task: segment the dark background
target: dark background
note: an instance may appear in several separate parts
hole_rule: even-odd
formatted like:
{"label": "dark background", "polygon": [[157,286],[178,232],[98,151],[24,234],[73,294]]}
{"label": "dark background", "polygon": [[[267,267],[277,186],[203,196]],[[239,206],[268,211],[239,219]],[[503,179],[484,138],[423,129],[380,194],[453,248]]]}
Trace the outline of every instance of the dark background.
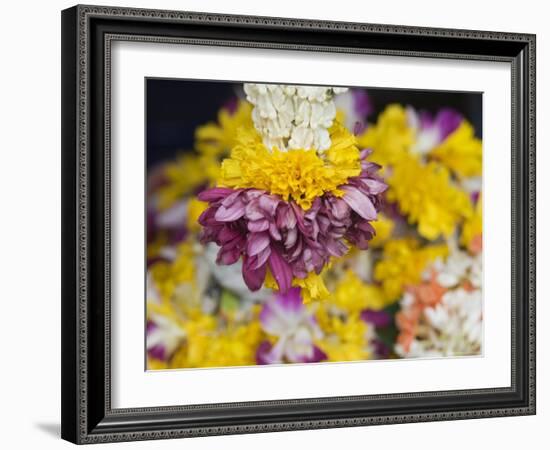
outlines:
{"label": "dark background", "polygon": [[[162,161],[173,159],[177,152],[188,151],[193,148],[195,128],[211,121],[216,121],[218,110],[229,101],[242,91],[242,83],[207,81],[163,79],[148,78],[146,82],[146,123],[147,165],[150,167]],[[482,94],[461,92],[366,88],[375,108],[369,118],[369,122],[375,122],[378,114],[390,103],[399,103],[405,106],[410,105],[419,110],[426,110],[434,113],[442,107],[451,107],[460,112],[475,127],[477,137],[482,137]]]}

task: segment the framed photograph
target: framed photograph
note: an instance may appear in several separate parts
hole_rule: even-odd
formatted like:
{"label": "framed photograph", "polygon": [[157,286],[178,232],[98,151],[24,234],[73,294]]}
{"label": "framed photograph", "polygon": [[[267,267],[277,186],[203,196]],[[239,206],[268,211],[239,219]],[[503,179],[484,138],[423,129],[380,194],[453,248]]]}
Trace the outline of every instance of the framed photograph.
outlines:
{"label": "framed photograph", "polygon": [[89,6],[77,6],[62,11],[62,437],[77,444],[535,414],[535,35]]}

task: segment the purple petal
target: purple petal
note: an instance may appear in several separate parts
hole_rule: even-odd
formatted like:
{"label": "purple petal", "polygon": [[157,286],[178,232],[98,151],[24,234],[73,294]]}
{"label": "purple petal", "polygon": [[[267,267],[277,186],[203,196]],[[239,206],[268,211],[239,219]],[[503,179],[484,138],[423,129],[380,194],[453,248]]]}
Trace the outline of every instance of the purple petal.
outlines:
{"label": "purple petal", "polygon": [[202,201],[211,203],[225,198],[233,192],[233,189],[227,188],[212,188],[203,191],[198,194],[198,199]]}
{"label": "purple petal", "polygon": [[217,242],[218,244],[223,246],[224,251],[228,251],[230,250],[237,249],[241,252],[243,249],[246,242],[244,237],[243,236],[239,234],[238,236],[233,239],[226,242],[225,243]]}
{"label": "purple petal", "polygon": [[332,256],[339,257],[343,256],[348,251],[348,247],[342,242],[338,240],[334,240],[332,239],[327,242],[326,248],[327,250]]}
{"label": "purple petal", "polygon": [[291,203],[291,206],[293,210],[295,219],[296,219],[296,224],[297,224],[300,231],[305,232],[307,231],[306,226],[304,219],[304,213],[302,209],[297,205],[295,203]]}
{"label": "purple petal", "polygon": [[249,221],[248,224],[248,230],[251,232],[260,232],[268,230],[270,228],[270,224],[268,220],[264,219],[260,219],[260,220]]}
{"label": "purple petal", "polygon": [[237,220],[243,216],[245,212],[245,207],[243,203],[239,201],[234,203],[228,208],[222,205],[218,209],[215,214],[215,219],[221,222],[232,222]]}
{"label": "purple petal", "polygon": [[182,241],[187,237],[188,233],[188,231],[186,227],[182,227],[177,229],[170,233],[169,237],[169,241],[171,244],[175,244]]}
{"label": "purple petal", "polygon": [[270,239],[268,234],[264,232],[259,233],[252,233],[248,236],[247,243],[247,253],[249,256],[253,256],[259,253],[269,246],[270,242]]}
{"label": "purple petal", "polygon": [[258,347],[256,353],[256,361],[258,365],[274,364],[280,362],[274,356],[272,349],[272,344],[267,340],[261,342]]}
{"label": "purple petal", "polygon": [[224,105],[223,104],[223,109],[227,110],[228,111],[230,115],[234,115],[238,109],[239,101],[238,97],[235,96],[226,101]]}
{"label": "purple petal", "polygon": [[377,216],[376,210],[371,200],[358,189],[349,185],[347,185],[340,188],[345,192],[345,194],[342,199],[358,214],[362,217],[367,220],[375,220]]}
{"label": "purple petal", "polygon": [[302,240],[298,240],[293,252],[292,253],[290,256],[291,259],[297,258],[300,253],[301,253],[304,246],[302,242]]}
{"label": "purple petal", "polygon": [[223,200],[221,204],[227,208],[228,208],[235,203],[242,194],[244,192],[241,190],[235,190]]}
{"label": "purple petal", "polygon": [[153,321],[152,320],[148,320],[146,324],[146,334],[148,334],[157,329],[158,328],[157,324]]}
{"label": "purple petal", "polygon": [[373,153],[373,150],[370,148],[364,148],[366,149],[362,149],[360,153],[360,160],[362,161],[366,159],[369,155]]}
{"label": "purple petal", "polygon": [[255,291],[259,290],[262,286],[265,280],[267,265],[264,265],[255,270],[254,270],[249,267],[250,263],[246,257],[242,267],[243,278],[247,286],[251,291]]}
{"label": "purple petal", "polygon": [[441,141],[442,141],[458,128],[461,123],[463,119],[462,115],[455,110],[450,108],[444,108],[439,111],[436,116],[434,120],[434,125],[438,128]]}
{"label": "purple petal", "polygon": [[392,322],[392,318],[390,314],[383,310],[378,310],[366,309],[361,312],[361,319],[369,323],[373,324],[376,328],[381,328],[389,326]]}
{"label": "purple petal", "polygon": [[263,250],[256,255],[253,256],[249,258],[249,263],[250,267],[253,271],[258,269],[266,263],[269,256],[271,252],[271,248],[268,246]]}
{"label": "purple petal", "polygon": [[306,363],[314,363],[322,361],[328,358],[326,354],[317,346],[313,345],[310,349],[311,354],[306,354],[296,355],[293,362]]}
{"label": "purple petal", "polygon": [[381,169],[380,165],[376,163],[368,161],[362,161],[361,164],[362,170],[361,177],[366,176],[372,175],[374,174]]}
{"label": "purple petal", "polygon": [[277,214],[277,227],[281,229],[281,228],[285,228],[290,229],[296,227],[296,217],[292,208],[285,204],[286,207],[282,207],[278,209]]}
{"label": "purple petal", "polygon": [[281,292],[286,293],[290,289],[292,281],[292,271],[289,264],[285,261],[278,251],[272,250],[268,261],[271,272],[277,283]]}
{"label": "purple petal", "polygon": [[365,220],[362,220],[357,223],[357,228],[365,232],[372,233],[374,236],[375,234],[375,229],[371,223]]}
{"label": "purple petal", "polygon": [[265,195],[259,197],[259,204],[262,209],[269,214],[270,217],[274,217],[276,209],[280,201],[279,199],[273,196]]}
{"label": "purple petal", "polygon": [[215,217],[216,208],[212,207],[210,207],[203,211],[199,217],[198,221],[201,225],[206,227],[211,226],[218,224],[218,221],[215,219],[214,215]]}
{"label": "purple petal", "polygon": [[322,235],[326,235],[329,231],[330,227],[331,229],[332,223],[328,216],[322,215],[317,216],[317,221],[316,221],[318,225],[319,231]]}
{"label": "purple petal", "polygon": [[156,215],[156,225],[160,228],[172,229],[181,227],[185,221],[187,217],[187,202],[183,201],[179,201],[167,210],[161,212]]}
{"label": "purple petal", "polygon": [[364,178],[360,181],[369,189],[369,193],[375,195],[380,194],[386,191],[388,187],[388,185],[382,181],[372,178]]}
{"label": "purple petal", "polygon": [[283,238],[282,237],[275,223],[271,223],[269,226],[269,231],[271,236],[274,240],[279,241]]}
{"label": "purple petal", "polygon": [[325,265],[328,261],[328,258],[324,258],[322,254],[321,253],[317,251],[313,251],[312,254],[312,259],[311,259],[313,266],[314,269],[317,274],[321,274],[320,273]]}
{"label": "purple petal", "polygon": [[229,265],[233,264],[237,262],[241,254],[238,248],[226,249],[223,247],[219,250],[216,262],[221,265]]}
{"label": "purple petal", "polygon": [[365,123],[364,123],[360,121],[356,121],[353,128],[353,134],[356,136],[360,135],[364,132],[366,128]]}
{"label": "purple petal", "polygon": [[151,242],[154,238],[156,234],[157,230],[156,223],[156,212],[153,208],[149,207],[148,209],[147,207],[146,218],[147,241],[147,243]]}
{"label": "purple petal", "polygon": [[349,213],[349,207],[345,201],[339,198],[335,198],[331,203],[331,211],[335,218],[340,220],[345,218]]}
{"label": "purple petal", "polygon": [[287,249],[291,247],[295,244],[297,240],[298,232],[296,228],[289,229],[284,243],[284,245]]}
{"label": "purple petal", "polygon": [[245,212],[246,214],[246,218],[251,221],[255,221],[259,220],[264,219],[264,214],[260,207],[258,199],[252,199],[246,206]]}
{"label": "purple petal", "polygon": [[275,333],[271,326],[277,321],[277,314],[273,307],[273,298],[267,301],[263,304],[262,308],[259,314],[259,319],[264,329],[271,333],[271,332]]}
{"label": "purple petal", "polygon": [[375,353],[378,358],[381,359],[387,359],[390,355],[390,349],[382,340],[378,339],[372,339],[371,344],[374,348]]}
{"label": "purple petal", "polygon": [[286,294],[280,293],[276,295],[276,302],[285,310],[292,313],[296,313],[300,311],[304,308],[301,295],[301,288],[297,287],[291,287]]}
{"label": "purple petal", "polygon": [[413,126],[418,128],[423,129],[431,128],[434,123],[434,119],[433,115],[429,112],[424,110],[417,111],[412,107],[408,105],[407,110],[409,117],[413,124]]}
{"label": "purple petal", "polygon": [[223,244],[227,243],[240,236],[240,234],[238,231],[228,227],[229,226],[224,226],[221,230],[218,235],[218,239],[221,244]]}
{"label": "purple petal", "polygon": [[150,357],[154,359],[163,360],[165,360],[166,356],[166,349],[163,345],[159,344],[152,347],[147,350]]}
{"label": "purple petal", "polygon": [[328,358],[327,354],[320,349],[319,347],[315,346],[313,348],[313,355],[303,362],[311,363],[320,362],[320,361],[327,360]]}
{"label": "purple petal", "polygon": [[359,116],[365,118],[373,112],[373,106],[372,101],[366,90],[362,89],[352,89],[351,93],[353,97],[355,113]]}

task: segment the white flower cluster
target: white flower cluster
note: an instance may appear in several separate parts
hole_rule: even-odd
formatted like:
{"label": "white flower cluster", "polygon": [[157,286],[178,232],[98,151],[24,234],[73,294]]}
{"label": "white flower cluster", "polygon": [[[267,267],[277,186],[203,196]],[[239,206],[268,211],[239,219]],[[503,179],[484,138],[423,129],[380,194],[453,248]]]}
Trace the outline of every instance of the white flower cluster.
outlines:
{"label": "white flower cluster", "polygon": [[[438,284],[448,289],[437,305],[424,308],[415,338],[407,351],[398,343],[395,348],[397,354],[404,357],[432,357],[466,355],[472,355],[480,352],[482,341],[482,284],[481,255],[473,257],[463,252],[456,250],[449,257],[445,263],[438,261],[426,272],[425,277],[429,278],[429,272],[435,270]],[[412,293],[406,293],[401,300],[402,310],[407,311],[416,302]]]}
{"label": "white flower cluster", "polygon": [[265,84],[257,84],[245,83],[244,88],[248,101],[254,105],[252,116],[256,128],[262,136],[264,144],[270,149],[277,148],[283,151],[294,149],[314,149],[321,154],[330,147],[331,142],[328,130],[331,126],[336,115],[336,108],[333,100],[335,95],[346,91],[346,88]]}

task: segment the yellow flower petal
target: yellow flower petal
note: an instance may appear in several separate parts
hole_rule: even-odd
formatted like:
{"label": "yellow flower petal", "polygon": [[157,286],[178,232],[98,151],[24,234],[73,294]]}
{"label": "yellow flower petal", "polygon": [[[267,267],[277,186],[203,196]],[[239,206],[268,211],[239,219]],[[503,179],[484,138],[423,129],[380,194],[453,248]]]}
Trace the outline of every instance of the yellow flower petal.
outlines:
{"label": "yellow flower petal", "polygon": [[424,164],[416,156],[408,155],[394,165],[392,174],[388,178],[389,189],[387,195],[387,200],[397,203],[401,212],[406,215],[410,224],[417,224],[419,234],[429,240],[434,240],[442,236],[449,237],[464,219],[471,217],[473,211],[468,195],[453,184],[448,171],[445,167],[435,162]]}
{"label": "yellow flower petal", "polygon": [[406,110],[401,105],[393,104],[387,107],[379,116],[376,124],[369,125],[363,134],[358,137],[358,145],[362,148],[369,148],[375,150],[369,159],[383,166],[394,164],[402,157],[409,152],[415,140],[415,132],[409,127]]}
{"label": "yellow flower petal", "polygon": [[482,144],[481,140],[475,137],[474,129],[467,121],[463,121],[457,129],[452,133],[438,146],[431,151],[429,155],[432,158],[439,161],[455,173],[459,177],[469,177],[482,175]]}
{"label": "yellow flower petal", "polygon": [[380,282],[387,301],[395,300],[399,298],[407,286],[418,284],[421,280],[422,273],[429,263],[439,258],[446,258],[448,251],[447,245],[432,245],[421,248],[419,241],[412,239],[395,239],[386,243],[384,247],[382,259],[376,265],[374,271],[374,277],[376,281]]}
{"label": "yellow flower petal", "polygon": [[240,131],[237,144],[233,149],[230,158],[223,160],[220,184],[228,187],[261,189],[280,196],[287,201],[294,200],[304,211],[310,208],[315,198],[329,191],[341,195],[338,186],[346,183],[349,177],[360,175],[359,151],[355,144],[355,139],[342,125],[336,124],[331,129],[332,145],[325,154],[326,159],[321,158],[313,149],[299,149],[287,151],[281,151],[276,148],[270,151],[264,146],[258,133],[253,127]]}

